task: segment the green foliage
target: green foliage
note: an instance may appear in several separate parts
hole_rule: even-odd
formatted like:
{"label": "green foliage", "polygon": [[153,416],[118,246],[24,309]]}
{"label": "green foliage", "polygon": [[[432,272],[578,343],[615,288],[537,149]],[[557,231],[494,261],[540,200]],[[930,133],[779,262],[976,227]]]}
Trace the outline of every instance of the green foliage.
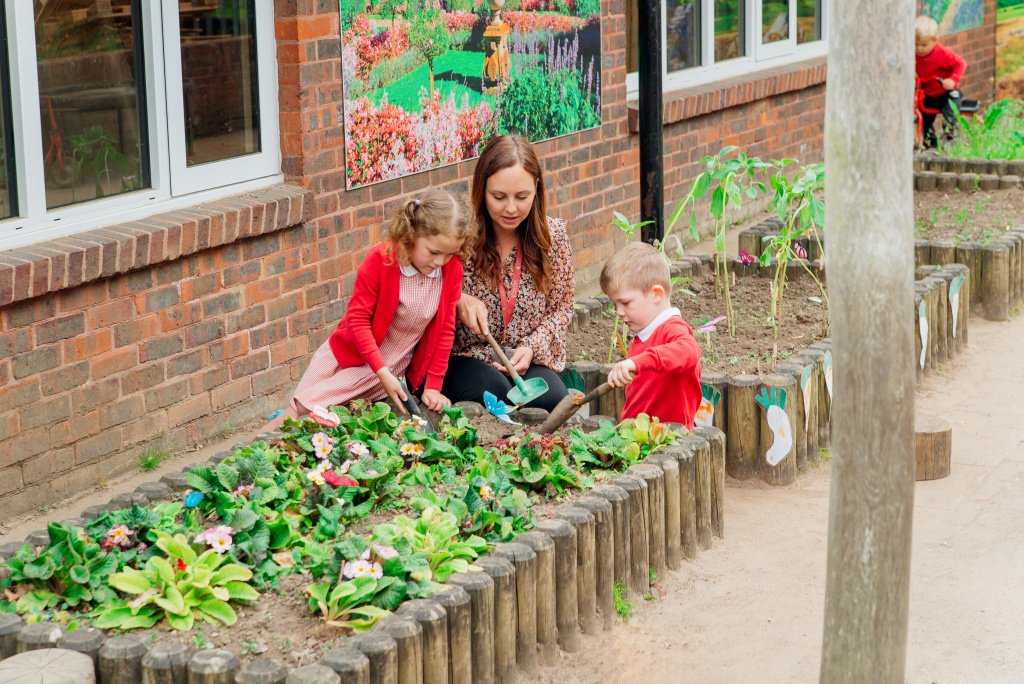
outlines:
{"label": "green foliage", "polygon": [[451,35],[441,15],[436,9],[422,9],[414,14],[409,31],[409,43],[412,48],[420,53],[427,62],[429,72],[430,102],[434,101],[434,63],[437,58],[449,51],[451,44]]}
{"label": "green foliage", "polygon": [[547,495],[563,495],[568,488],[583,488],[583,477],[568,462],[569,446],[563,438],[555,435],[539,435],[531,433],[519,433],[497,443],[496,461],[514,484],[521,485],[532,491],[543,492]]}
{"label": "green foliage", "polygon": [[570,449],[578,467],[585,467],[620,471],[625,470],[661,447],[676,442],[676,434],[655,418],[653,420],[644,413],[633,419],[628,419],[616,425],[608,421],[602,421],[598,429],[590,434],[577,428],[572,430],[570,438]]}
{"label": "green foliage", "polygon": [[582,76],[578,70],[561,69],[551,72],[541,67],[524,69],[501,90],[498,103],[498,131],[503,134],[514,132],[527,136],[534,141],[563,135],[599,126],[601,122],[596,105],[580,86]]}
{"label": "green foliage", "polygon": [[140,467],[145,473],[153,470],[166,460],[169,456],[168,452],[160,450],[148,449],[139,455],[139,463]]}
{"label": "green foliage", "polygon": [[225,562],[228,558],[211,549],[198,555],[182,534],[173,536],[157,531],[157,546],[165,555],[150,558],[141,571],[130,567],[109,577],[109,584],[121,593],[137,597],[129,602],[117,600],[102,605],[93,614],[97,627],[128,629],[141,626],[152,627],[164,618],[174,630],[190,630],[197,618],[213,624],[233,625],[238,619],[229,602],[250,602],[258,599],[258,593],[248,583],[252,576],[251,571],[239,565]]}
{"label": "green foliage", "polygon": [[105,133],[103,126],[95,125],[87,129],[81,134],[68,136],[73,146],[72,159],[72,198],[74,199],[75,189],[86,167],[90,167],[93,173],[95,188],[95,198],[104,197],[104,180],[108,185],[111,180],[111,166],[123,176],[128,175],[134,161],[116,149],[117,139]]}
{"label": "green foliage", "polygon": [[970,120],[958,114],[960,126],[953,140],[949,142],[940,142],[940,148],[943,154],[952,157],[960,157],[1014,160],[1024,159],[1024,101],[1004,99],[990,105],[980,117]]}
{"label": "green foliage", "polygon": [[613,604],[614,610],[624,621],[628,621],[632,615],[633,611],[633,607],[627,596],[627,591],[624,585],[621,581],[616,581],[614,585]]}
{"label": "green foliage", "polygon": [[576,0],[576,15],[586,18],[600,15],[600,4],[599,0]]}
{"label": "green foliage", "polygon": [[432,581],[443,583],[452,574],[468,571],[473,560],[486,550],[487,545],[483,538],[476,535],[469,535],[464,539],[460,538],[458,522],[456,516],[435,506],[429,506],[423,509],[419,517],[414,519],[404,516],[398,516],[390,522],[381,524],[374,528],[373,538],[377,543],[396,548],[403,557],[410,557],[420,553],[425,554],[427,565],[425,569],[410,574],[415,581]]}
{"label": "green foliage", "polygon": [[306,592],[309,596],[309,606],[311,610],[320,612],[329,625],[350,628],[357,632],[367,631],[382,617],[389,612],[372,604],[373,599],[387,591],[398,580],[390,575],[379,579],[364,576],[337,583],[333,587],[326,583],[317,583],[307,587]]}

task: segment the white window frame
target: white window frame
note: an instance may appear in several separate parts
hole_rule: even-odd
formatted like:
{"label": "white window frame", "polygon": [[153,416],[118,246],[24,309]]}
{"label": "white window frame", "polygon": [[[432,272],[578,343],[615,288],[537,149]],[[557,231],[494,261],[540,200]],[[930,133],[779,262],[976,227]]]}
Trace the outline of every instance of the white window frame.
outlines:
{"label": "white window frame", "polygon": [[11,114],[17,179],[18,215],[0,221],[0,251],[54,239],[116,223],[129,221],[273,184],[282,181],[278,112],[278,76],[274,22],[273,0],[256,0],[256,19],[261,152],[188,168],[186,164],[178,10],[177,0],[143,0],[140,4],[143,54],[150,164],[150,188],[47,210],[44,175],[44,143],[41,132],[33,5],[25,1],[6,3],[3,17],[8,35],[12,110]]}
{"label": "white window frame", "polygon": [[[696,87],[735,77],[746,76],[756,76],[758,72],[822,57],[827,54],[828,1],[821,0],[821,39],[803,44],[797,43],[797,27],[796,20],[797,0],[790,0],[790,36],[788,40],[766,45],[761,44],[761,16],[762,0],[746,0],[745,5],[746,32],[743,56],[714,63],[714,0],[701,0],[701,42],[702,66],[669,72],[667,66],[667,14],[666,3],[674,0],[663,0],[661,7],[662,20],[661,24],[663,89],[667,92]],[[638,95],[638,72],[628,72],[626,81],[627,98],[635,100]]]}

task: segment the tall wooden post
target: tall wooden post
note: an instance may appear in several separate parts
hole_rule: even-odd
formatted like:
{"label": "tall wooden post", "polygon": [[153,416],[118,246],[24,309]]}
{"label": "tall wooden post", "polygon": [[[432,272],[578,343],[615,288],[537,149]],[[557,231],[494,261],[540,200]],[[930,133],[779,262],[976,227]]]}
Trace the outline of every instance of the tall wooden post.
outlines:
{"label": "tall wooden post", "polygon": [[[829,3],[829,62],[825,124],[827,267],[832,314],[831,336],[834,371],[831,489],[827,580],[821,682],[904,682],[908,620],[908,591],[914,476],[914,332],[908,312],[913,304],[912,108],[914,80],[914,3],[893,3],[887,0],[855,0]],[[873,98],[863,96],[869,82]]]}

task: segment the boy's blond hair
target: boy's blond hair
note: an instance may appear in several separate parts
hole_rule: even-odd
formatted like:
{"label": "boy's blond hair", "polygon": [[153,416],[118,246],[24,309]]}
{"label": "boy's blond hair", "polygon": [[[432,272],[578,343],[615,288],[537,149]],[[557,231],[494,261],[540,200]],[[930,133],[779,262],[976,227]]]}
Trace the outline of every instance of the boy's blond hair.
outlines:
{"label": "boy's blond hair", "polygon": [[611,297],[625,288],[638,290],[645,293],[651,291],[655,285],[661,285],[668,295],[671,291],[671,275],[668,261],[665,255],[648,243],[640,242],[633,242],[617,252],[607,261],[601,272],[600,283],[602,291]]}
{"label": "boy's blond hair", "polygon": [[937,39],[939,34],[939,29],[938,24],[933,18],[921,15],[915,19],[915,37],[920,38],[933,38]]}

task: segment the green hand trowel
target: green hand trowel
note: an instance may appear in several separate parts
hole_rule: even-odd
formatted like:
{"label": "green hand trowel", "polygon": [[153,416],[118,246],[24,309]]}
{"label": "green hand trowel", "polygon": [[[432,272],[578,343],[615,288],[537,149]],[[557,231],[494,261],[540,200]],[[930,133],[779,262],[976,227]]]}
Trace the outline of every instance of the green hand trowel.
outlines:
{"label": "green hand trowel", "polygon": [[489,333],[485,333],[485,338],[509,373],[515,385],[507,394],[507,399],[514,405],[522,406],[534,400],[548,392],[549,386],[543,378],[523,379],[516,371],[502,349]]}

